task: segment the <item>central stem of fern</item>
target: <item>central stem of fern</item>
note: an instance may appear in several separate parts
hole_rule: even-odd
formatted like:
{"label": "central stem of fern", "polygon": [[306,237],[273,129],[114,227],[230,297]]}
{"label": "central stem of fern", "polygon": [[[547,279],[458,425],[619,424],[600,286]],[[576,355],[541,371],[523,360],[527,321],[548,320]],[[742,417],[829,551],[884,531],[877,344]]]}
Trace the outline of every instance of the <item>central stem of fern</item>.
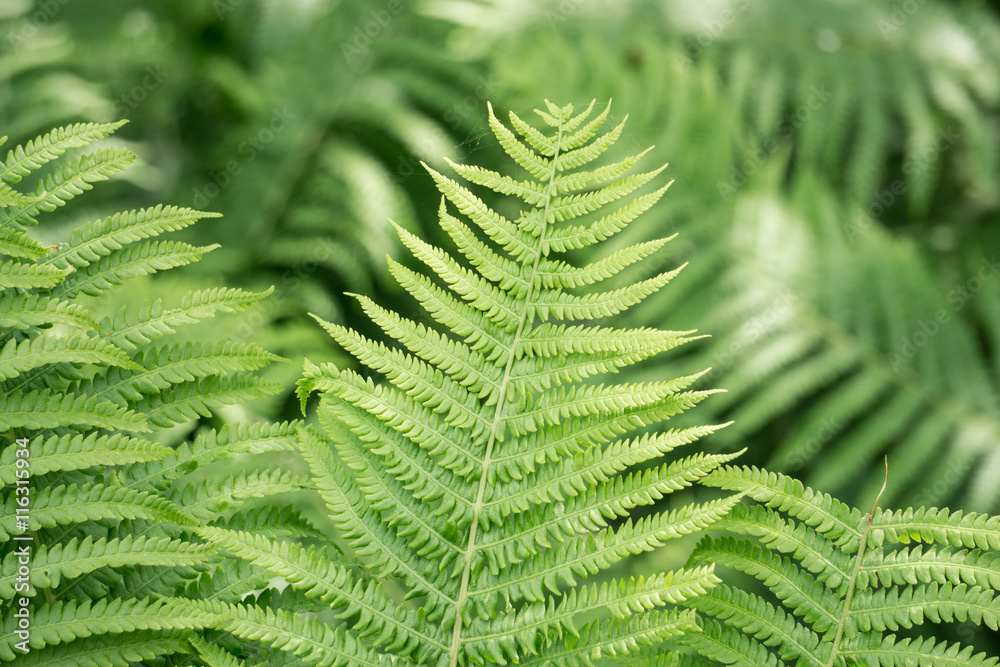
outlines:
{"label": "central stem of fern", "polygon": [[849,581],[844,600],[843,609],[837,625],[835,635],[831,645],[831,653],[824,667],[833,667],[837,657],[847,618],[850,614],[850,606],[856,586],[856,582],[867,547],[867,541],[871,526],[878,503],[887,486],[888,465],[886,460],[886,478],[876,498],[871,511],[867,517],[865,527],[861,535],[859,549]]}
{"label": "central stem of fern", "polygon": [[463,618],[462,610],[468,598],[473,557],[477,548],[476,540],[480,517],[484,506],[484,499],[498,428],[503,417],[504,405],[516,352],[526,325],[534,316],[529,304],[534,293],[536,277],[542,254],[542,250],[548,225],[547,221],[553,195],[554,183],[557,171],[556,164],[560,151],[564,127],[559,123],[548,180],[536,255],[534,259],[523,301],[524,307],[508,352],[503,376],[498,392],[498,398],[482,464],[482,473],[473,509],[473,513],[467,545],[460,589],[456,604],[456,617],[452,640],[449,652],[449,667],[457,667],[462,640]]}

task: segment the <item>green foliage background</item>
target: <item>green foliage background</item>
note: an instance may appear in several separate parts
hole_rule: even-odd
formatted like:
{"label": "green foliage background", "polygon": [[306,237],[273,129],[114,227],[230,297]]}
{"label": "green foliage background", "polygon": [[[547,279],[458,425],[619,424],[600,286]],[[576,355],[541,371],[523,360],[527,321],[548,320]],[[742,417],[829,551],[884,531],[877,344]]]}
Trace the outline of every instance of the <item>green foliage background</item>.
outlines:
{"label": "green foliage background", "polygon": [[[223,246],[193,267],[147,280],[104,298],[108,312],[155,294],[183,293],[204,283],[204,273],[247,290],[276,289],[244,319],[211,328],[211,336],[256,343],[283,357],[347,364],[305,312],[373,334],[345,291],[361,292],[386,305],[405,297],[385,279],[384,255],[403,260],[388,219],[436,244],[438,196],[419,161],[446,171],[445,156],[489,167],[500,158],[486,126],[486,106],[526,113],[544,97],[561,104],[613,99],[612,120],[631,118],[620,151],[656,144],[647,164],[671,163],[665,174],[676,180],[666,198],[616,244],[678,233],[668,265],[693,260],[668,291],[629,315],[633,324],[712,333],[664,363],[630,371],[633,382],[714,368],[704,382],[729,392],[705,403],[698,421],[736,421],[704,445],[720,453],[748,448],[740,463],[785,472],[861,508],[871,503],[882,482],[884,456],[891,472],[882,506],[946,506],[1000,512],[1000,214],[1000,12],[995,2],[918,0],[600,1],[402,0],[370,1],[182,0],[168,3],[11,0],[0,5],[0,130],[15,146],[62,123],[130,120],[111,142],[126,142],[138,155],[137,165],[78,205],[61,208],[41,233],[55,244],[83,221],[160,201],[224,214],[184,232],[188,242]],[[250,407],[276,421],[299,416],[295,399],[287,394]],[[266,375],[290,388],[301,369],[288,363],[268,368]],[[687,546],[654,558],[683,561]]]}

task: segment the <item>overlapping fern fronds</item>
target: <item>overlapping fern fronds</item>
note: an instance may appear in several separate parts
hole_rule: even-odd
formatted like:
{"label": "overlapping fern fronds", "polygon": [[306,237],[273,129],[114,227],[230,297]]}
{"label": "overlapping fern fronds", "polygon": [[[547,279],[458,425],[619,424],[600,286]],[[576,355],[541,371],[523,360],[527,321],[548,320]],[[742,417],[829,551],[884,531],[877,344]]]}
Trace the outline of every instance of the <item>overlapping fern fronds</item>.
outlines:
{"label": "overlapping fern fronds", "polygon": [[[277,388],[252,373],[279,358],[250,343],[172,343],[169,336],[186,326],[224,312],[239,312],[266,295],[235,289],[203,289],[183,295],[177,307],[166,307],[160,299],[102,318],[93,313],[94,297],[135,277],[189,263],[211,250],[156,238],[212,215],[166,205],[116,214],[75,228],[65,243],[45,247],[26,232],[47,214],[127,166],[135,157],[127,149],[101,149],[81,155],[75,151],[111,134],[121,123],[76,125],[58,129],[11,150],[0,164],[0,378],[0,486],[3,490],[0,542],[3,546],[0,598],[5,610],[0,628],[0,659],[7,664],[126,664],[195,650],[186,638],[215,621],[212,614],[181,606],[173,596],[182,584],[199,597],[235,598],[237,592],[212,590],[211,579],[221,566],[218,549],[191,535],[194,525],[214,523],[286,535],[300,519],[294,512],[245,512],[243,505],[254,498],[304,486],[292,473],[265,469],[220,479],[211,475],[211,464],[245,454],[291,449],[296,426],[292,424],[228,425],[177,445],[168,429],[213,414],[214,409],[275,393]],[[16,635],[21,597],[30,598],[30,640]],[[34,171],[42,173],[33,192],[20,192],[18,184]],[[24,546],[30,545],[30,573],[22,572]],[[245,569],[247,580],[262,584],[260,570]]]}
{"label": "overlapping fern fronds", "polygon": [[[466,262],[398,227],[398,234],[427,274],[392,261],[390,271],[430,316],[422,323],[387,310],[364,296],[357,297],[363,309],[391,342],[388,346],[333,323],[321,322],[337,342],[388,383],[378,383],[351,370],[307,363],[300,396],[321,392],[319,416],[326,433],[303,430],[302,449],[333,520],[365,568],[346,567],[328,553],[231,530],[201,529],[207,541],[275,574],[337,612],[346,625],[237,605],[204,604],[201,610],[230,616],[225,630],[328,664],[379,664],[389,656],[425,665],[520,664],[590,665],[601,656],[623,656],[695,627],[694,616],[671,606],[707,590],[716,582],[711,565],[588,586],[582,582],[622,559],[710,525],[734,505],[736,496],[629,519],[630,512],[691,484],[733,456],[696,454],[657,464],[665,454],[716,430],[718,425],[663,431],[646,430],[702,401],[711,391],[689,389],[699,375],[643,383],[599,384],[594,379],[689,341],[692,332],[616,328],[612,319],[665,285],[678,271],[669,271],[609,292],[592,287],[660,249],[668,239],[647,241],[583,266],[574,265],[572,252],[615,234],[661,198],[667,186],[624,200],[662,170],[626,175],[640,156],[597,167],[592,165],[622,133],[623,125],[597,136],[609,109],[590,119],[594,104],[581,113],[549,103],[538,113],[548,127],[545,132],[510,114],[515,134],[490,113],[490,125],[504,149],[524,171],[516,177],[454,163],[455,171],[473,184],[520,199],[525,204],[516,220],[499,213],[467,187],[429,168],[443,196],[439,219]],[[402,589],[408,605],[384,597],[382,584]]]}
{"label": "overlapping fern fronds", "polygon": [[912,242],[891,236],[863,212],[844,206],[818,178],[803,176],[791,201],[781,202],[761,188],[749,191],[734,211],[730,236],[717,244],[717,253],[703,253],[698,276],[686,275],[679,285],[640,313],[645,320],[700,316],[718,336],[701,341],[689,368],[711,365],[716,382],[728,390],[706,408],[720,410],[716,418],[735,422],[716,439],[741,447],[751,440],[769,445],[749,449],[755,464],[794,475],[810,485],[857,505],[875,494],[883,481],[876,468],[884,455],[891,457],[896,482],[886,492],[885,501],[893,505],[947,505],[994,512],[998,505],[995,469],[1000,458],[1000,415],[995,398],[998,321],[992,314],[1000,289],[1000,266],[993,254],[970,249],[964,266],[937,276]]}
{"label": "overlapping fern fronds", "polygon": [[1000,547],[1000,517],[935,509],[882,510],[876,505],[866,514],[785,476],[752,468],[723,467],[706,477],[707,484],[745,493],[758,503],[739,505],[714,527],[735,535],[703,539],[693,554],[690,565],[712,563],[743,572],[759,580],[770,592],[770,598],[723,584],[687,604],[701,611],[702,631],[689,633],[681,640],[705,656],[725,664],[784,666],[882,665],[995,666],[1000,658],[976,650],[967,633],[962,642],[939,641],[940,628],[929,625],[965,623],[995,631],[1000,627],[1000,571],[997,566]]}

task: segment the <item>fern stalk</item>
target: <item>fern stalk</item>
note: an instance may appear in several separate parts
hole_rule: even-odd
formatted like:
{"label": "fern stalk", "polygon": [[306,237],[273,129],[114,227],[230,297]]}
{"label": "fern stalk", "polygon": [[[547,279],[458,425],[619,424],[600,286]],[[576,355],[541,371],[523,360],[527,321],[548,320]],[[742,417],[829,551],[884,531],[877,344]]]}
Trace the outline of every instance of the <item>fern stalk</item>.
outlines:
{"label": "fern stalk", "polygon": [[884,483],[875,500],[871,511],[866,518],[865,526],[860,539],[860,544],[844,597],[843,609],[837,625],[831,647],[830,656],[825,667],[833,667],[837,657],[846,622],[850,612],[858,575],[861,571],[864,557],[868,544],[868,538],[879,501],[888,483],[888,461],[886,458],[886,475]]}
{"label": "fern stalk", "polygon": [[[536,276],[542,255],[541,249],[545,239],[546,224],[539,237],[539,244],[532,265],[527,283],[527,291],[521,303],[522,307],[517,328],[507,352],[507,358],[504,364],[504,373],[498,392],[499,398],[497,402],[485,451],[476,499],[473,509],[473,513],[465,555],[461,586],[456,604],[456,621],[449,653],[449,667],[456,667],[460,656],[459,650],[462,640],[462,627],[463,609],[467,600],[473,555],[476,549],[476,536],[484,499],[496,436],[505,402],[516,350],[520,344],[523,331],[528,321],[529,310],[528,306],[534,293]],[[556,166],[562,145],[563,133],[563,125],[559,124],[555,141],[556,146],[548,176],[544,186],[545,190],[542,219],[547,221],[553,196],[554,182],[557,173]],[[492,116],[492,106],[488,107]]]}

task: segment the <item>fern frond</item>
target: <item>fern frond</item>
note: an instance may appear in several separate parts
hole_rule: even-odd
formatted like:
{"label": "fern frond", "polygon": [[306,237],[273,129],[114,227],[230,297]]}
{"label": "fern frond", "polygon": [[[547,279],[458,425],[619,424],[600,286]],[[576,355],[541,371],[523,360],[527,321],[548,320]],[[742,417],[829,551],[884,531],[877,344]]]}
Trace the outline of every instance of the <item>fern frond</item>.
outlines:
{"label": "fern frond", "polygon": [[[188,640],[196,630],[215,628],[214,616],[170,601],[175,592],[239,597],[268,585],[262,571],[232,568],[231,577],[210,579],[223,561],[219,548],[201,541],[189,531],[200,522],[228,525],[260,520],[259,532],[273,537],[325,538],[296,511],[266,508],[238,513],[232,511],[249,500],[304,487],[305,482],[289,472],[236,474],[203,468],[242,455],[291,449],[297,425],[227,426],[182,444],[164,427],[199,416],[213,416],[217,408],[277,390],[251,373],[280,358],[248,342],[154,344],[154,340],[220,312],[239,312],[268,294],[213,288],[186,294],[177,309],[165,309],[160,301],[146,301],[136,314],[123,310],[98,324],[82,294],[95,295],[137,276],[195,261],[210,249],[153,239],[215,214],[162,206],[116,214],[73,231],[67,243],[47,248],[21,230],[135,159],[126,149],[108,149],[73,158],[63,153],[106,136],[122,123],[64,127],[10,152],[0,168],[0,252],[14,259],[0,263],[0,322],[4,342],[0,349],[0,430],[11,436],[0,447],[0,485],[5,489],[0,517],[0,540],[5,555],[0,578],[0,598],[13,601],[30,595],[31,633],[27,655],[14,632],[19,620],[5,613],[0,659],[19,665],[97,665],[162,664],[164,656],[196,652]],[[21,196],[6,186],[52,163],[39,177],[35,196]],[[23,574],[25,550],[30,553],[30,574]],[[191,473],[200,473],[196,480],[177,480]],[[30,516],[24,513],[24,498],[30,499]],[[149,433],[147,441],[127,433]]]}
{"label": "fern frond", "polygon": [[4,208],[22,206],[27,206],[37,201],[37,197],[25,195],[15,190],[5,183],[0,183],[0,208]]}
{"label": "fern frond", "polygon": [[279,393],[282,389],[277,383],[256,377],[230,376],[214,376],[176,385],[138,404],[149,423],[162,428],[196,419],[200,416],[210,416],[212,409],[227,405],[247,402]]}
{"label": "fern frond", "polygon": [[54,172],[46,175],[36,188],[37,200],[14,211],[0,211],[0,224],[21,228],[38,224],[35,216],[43,212],[52,211],[83,192],[92,189],[93,183],[105,180],[129,166],[136,158],[135,154],[124,148],[104,149],[82,156],[73,163],[59,168]]}
{"label": "fern frond", "polygon": [[[47,487],[34,494],[29,524],[31,530],[98,520],[107,518],[126,519],[140,518],[183,525],[191,525],[197,523],[165,498],[143,492],[98,484],[92,484],[85,486],[72,485]],[[4,514],[0,527],[0,539],[14,534],[16,495],[10,494],[4,504]]]}
{"label": "fern frond", "polygon": [[64,644],[58,644],[18,656],[17,664],[26,667],[60,667],[69,661],[81,667],[129,667],[138,662],[147,661],[151,662],[168,655],[188,652],[189,643],[185,637],[187,631],[137,631],[118,634],[109,637],[98,635]]}
{"label": "fern frond", "polygon": [[403,577],[409,587],[428,596],[427,606],[433,614],[441,605],[455,605],[455,587],[447,575],[428,562],[403,557],[409,551],[405,541],[381,523],[380,519],[346,471],[333,457],[328,444],[308,430],[302,430],[300,446],[315,480],[316,487],[326,503],[332,521],[351,544],[360,558],[365,559],[370,569],[383,571],[387,574],[398,574]]}
{"label": "fern frond", "polygon": [[[0,326],[20,329],[59,324],[73,327],[80,330],[97,330],[97,324],[88,312],[78,304],[33,294],[20,294],[0,300]],[[117,341],[111,341],[117,345]]]}
{"label": "fern frond", "polygon": [[[156,443],[119,434],[105,435],[91,433],[86,435],[67,435],[33,439],[28,446],[32,475],[41,475],[55,471],[83,470],[100,466],[115,466],[162,459],[174,451]],[[16,477],[16,463],[15,448],[7,448],[0,455],[0,486],[12,484]]]}
{"label": "fern frond", "polygon": [[329,554],[309,550],[292,543],[278,544],[264,538],[210,528],[199,529],[200,535],[236,555],[284,577],[295,588],[303,590],[308,597],[315,597],[339,610],[341,618],[360,617],[351,626],[362,639],[371,636],[374,644],[423,661],[437,657],[447,650],[446,638],[438,629],[427,625],[415,612],[405,610],[386,599],[378,582],[360,580],[341,565],[331,560]]}
{"label": "fern frond", "polygon": [[200,434],[190,443],[182,443],[170,455],[150,463],[137,463],[124,471],[127,486],[141,487],[148,484],[160,489],[168,486],[170,481],[215,463],[232,459],[243,455],[292,450],[297,442],[298,423],[286,423],[227,424],[217,430],[210,430]]}
{"label": "fern frond", "polygon": [[1000,549],[1000,517],[974,513],[950,512],[946,509],[929,508],[909,509],[896,512],[888,511],[878,514],[872,521],[877,535],[885,535],[887,539],[904,543],[912,541],[939,542],[953,546],[986,551]]}
{"label": "fern frond", "polygon": [[[693,308],[713,321],[733,324],[730,332],[702,343],[690,369],[712,362],[728,392],[710,405],[721,409],[715,420],[736,422],[719,437],[741,447],[754,438],[771,443],[757,464],[800,477],[806,483],[862,507],[883,483],[878,463],[887,453],[897,482],[886,491],[886,501],[900,507],[949,503],[990,512],[997,498],[992,478],[993,439],[976,425],[997,423],[996,381],[986,369],[993,364],[978,338],[995,320],[954,309],[965,302],[963,281],[949,278],[942,283],[914,243],[888,234],[876,224],[860,229],[858,212],[842,205],[815,176],[797,188],[790,204],[764,194],[742,203],[735,215],[733,237],[768,239],[749,248],[737,243],[719,249],[714,268],[693,281],[683,300],[671,300],[671,291],[664,290],[659,317],[675,317]],[[976,252],[966,282],[976,273],[992,275],[993,261]],[[995,302],[994,280],[986,280],[983,293],[968,304]],[[810,258],[797,264],[784,261],[790,254]]]}
{"label": "fern frond", "polygon": [[[708,619],[703,621],[699,632],[688,632],[683,639],[685,644],[697,650],[700,654],[726,665],[732,664],[745,666],[758,665],[765,667],[784,667],[785,663],[781,662],[779,658],[756,639],[731,626]],[[718,663],[705,661],[709,664],[714,665]]]}
{"label": "fern frond", "polygon": [[0,227],[0,253],[16,258],[25,258],[33,261],[38,260],[50,250],[23,232],[6,227]]}
{"label": "fern frond", "polygon": [[59,157],[69,149],[87,145],[111,134],[128,121],[118,121],[104,124],[82,123],[56,129],[9,151],[0,171],[0,179],[8,183],[15,183],[47,163]]}
{"label": "fern frond", "polygon": [[856,644],[851,643],[851,654],[862,660],[874,659],[887,666],[914,664],[947,667],[994,667],[1000,662],[1000,658],[976,652],[971,646],[963,647],[957,643],[936,642],[929,638],[898,638],[894,635],[887,635],[880,644],[875,644],[867,637],[859,639]]}
{"label": "fern frond", "polygon": [[[114,599],[79,603],[72,601],[49,605],[37,611],[34,615],[29,646],[35,650],[81,638],[99,635],[131,633],[140,630],[166,630],[203,628],[217,622],[217,615],[209,611],[200,610],[180,599],[148,600],[125,600]],[[12,615],[3,623],[4,635],[0,642],[0,659],[14,660],[13,644],[17,640],[13,631],[18,621]]]}
{"label": "fern frond", "polygon": [[196,650],[201,661],[208,667],[239,667],[243,664],[233,655],[228,652],[222,647],[216,644],[208,642],[196,637],[192,637],[189,641]]}
{"label": "fern frond", "polygon": [[322,623],[317,618],[243,605],[204,602],[200,604],[188,603],[195,609],[201,609],[203,613],[223,620],[217,623],[219,628],[245,639],[262,642],[301,657],[313,664],[335,667],[347,667],[362,666],[378,667],[383,664],[377,655],[341,629]]}
{"label": "fern frond", "polygon": [[[726,663],[783,664],[780,660],[801,665],[867,664],[900,665],[996,664],[996,658],[976,653],[972,645],[950,644],[927,635],[896,636],[895,632],[964,621],[995,630],[1000,626],[1000,571],[997,567],[998,529],[995,518],[934,509],[898,512],[874,508],[866,515],[784,476],[749,468],[726,467],[709,474],[707,483],[744,492],[761,504],[749,508],[741,506],[715,526],[746,537],[705,538],[696,549],[691,562],[728,566],[758,579],[778,601],[778,606],[759,595],[722,585],[691,601],[689,605],[725,623],[724,629],[710,623],[701,634],[690,634],[679,640],[709,657]],[[948,544],[942,549],[922,547],[921,541]]]}
{"label": "fern frond", "polygon": [[41,289],[50,288],[58,284],[72,272],[72,268],[60,269],[44,265],[12,261],[0,263],[0,288],[5,289],[15,288],[26,289],[36,288]]}
{"label": "fern frond", "polygon": [[12,338],[0,351],[0,381],[11,379],[33,369],[52,364],[65,363],[91,363],[133,369],[137,367],[135,363],[125,352],[102,339],[77,335],[68,337],[59,337],[39,336],[19,342]]}
{"label": "fern frond", "polygon": [[120,404],[125,404],[130,401],[141,401],[146,394],[155,394],[181,383],[194,381],[202,378],[235,372],[257,370],[273,362],[284,360],[255,345],[224,341],[213,344],[196,342],[179,345],[165,345],[156,349],[151,349],[133,361],[129,358],[130,370],[110,370],[104,377],[85,383],[86,393]]}
{"label": "fern frond", "polygon": [[[646,435],[633,441],[617,441],[607,448],[592,447],[583,454],[561,460],[554,468],[552,477],[541,485],[529,477],[507,483],[508,488],[494,500],[488,495],[486,501],[490,517],[497,522],[512,513],[526,510],[533,505],[545,505],[555,501],[561,502],[580,496],[597,485],[608,481],[617,473],[633,465],[665,454],[677,446],[693,442],[699,435],[712,432],[711,427],[698,427],[679,433],[665,433],[654,436]],[[669,464],[669,469],[660,469],[661,479],[674,481],[668,485],[674,492],[702,478],[718,466],[734,458],[739,454],[721,455],[697,454]]]}
{"label": "fern frond", "polygon": [[127,279],[189,264],[198,261],[206,254],[220,246],[216,245],[200,247],[173,241],[154,241],[133,246],[129,246],[113,252],[94,263],[68,274],[68,278],[62,281],[51,294],[58,298],[71,298],[80,293],[90,296],[98,296],[110,288],[122,285]]}
{"label": "fern frond", "polygon": [[112,403],[83,395],[61,394],[49,389],[24,393],[18,390],[0,398],[0,407],[3,411],[0,421],[0,428],[6,429],[26,427],[33,430],[73,425],[86,425],[102,428],[142,432],[149,430],[148,423],[142,415]]}
{"label": "fern frond", "polygon": [[309,487],[307,480],[288,471],[273,470],[236,474],[222,479],[214,478],[177,487],[167,497],[187,514],[205,522],[209,521],[223,510],[236,507],[250,499],[257,498],[264,498]]}
{"label": "fern frond", "polygon": [[177,327],[192,324],[221,312],[228,313],[240,312],[271,294],[274,288],[255,293],[235,288],[214,288],[189,292],[184,295],[179,308],[164,310],[160,300],[144,304],[135,318],[136,324],[129,324],[125,309],[120,310],[115,316],[101,321],[100,328],[110,333],[109,340],[123,349],[131,350],[166,335],[176,333]]}
{"label": "fern frond", "polygon": [[216,600],[229,603],[241,602],[249,593],[265,589],[274,575],[245,561],[236,559],[228,561],[224,564],[218,563],[193,577],[182,584],[186,597],[209,600]]}
{"label": "fern frond", "polygon": [[74,229],[67,243],[60,245],[59,249],[46,255],[43,263],[59,266],[71,265],[80,268],[95,262],[128,244],[165,233],[182,229],[202,218],[216,218],[220,214],[200,212],[191,209],[160,205],[153,208],[116,214],[99,222],[86,224]]}
{"label": "fern frond", "polygon": [[[204,562],[213,552],[213,548],[169,538],[149,539],[143,537],[133,538],[127,536],[121,539],[94,539],[89,536],[78,542],[75,537],[66,543],[49,548],[44,545],[34,552],[28,582],[36,592],[40,589],[57,587],[62,580],[78,577],[102,567],[149,566],[181,566]],[[11,552],[3,562],[4,577],[0,577],[0,598],[8,600],[15,596],[16,565],[17,555]]]}
{"label": "fern frond", "polygon": [[631,654],[642,653],[643,648],[673,639],[697,627],[692,611],[651,611],[644,614],[592,622],[580,628],[580,636],[568,639],[565,646],[556,644],[540,651],[538,657],[530,658],[522,663],[526,666],[556,665],[560,667],[575,667],[582,664],[592,667],[603,658],[620,656],[625,664],[655,667],[671,667],[677,664],[677,655],[661,656],[652,660],[642,661]]}
{"label": "fern frond", "polygon": [[258,508],[243,509],[226,517],[226,519],[216,524],[218,528],[236,532],[240,532],[272,538],[285,537],[294,537],[321,541],[325,539],[324,534],[300,513],[292,507],[280,507],[266,506]]}
{"label": "fern frond", "polygon": [[[313,391],[321,394],[319,418],[327,437],[304,428],[300,447],[335,526],[371,574],[402,587],[406,598],[420,599],[416,617],[382,598],[373,612],[370,589],[354,583],[340,564],[324,564],[320,553],[256,536],[203,529],[201,535],[344,610],[348,633],[386,660],[407,657],[443,667],[528,661],[549,654],[565,665],[582,630],[587,633],[585,654],[621,656],[676,635],[693,622],[691,614],[663,608],[704,593],[717,582],[709,567],[587,587],[579,584],[624,558],[713,525],[738,502],[738,495],[617,522],[635,510],[691,485],[729,459],[729,455],[685,457],[640,471],[628,468],[657,458],[720,427],[698,427],[618,439],[678,414],[714,392],[688,390],[699,375],[646,383],[603,384],[587,380],[639,362],[691,339],[690,333],[598,327],[589,322],[618,314],[646,299],[678,273],[674,270],[603,292],[569,292],[612,278],[661,249],[666,239],[635,245],[581,267],[559,253],[593,244],[618,232],[662,195],[663,190],[620,203],[663,171],[626,175],[639,156],[585,172],[579,169],[600,157],[621,136],[622,124],[598,136],[608,110],[591,120],[592,105],[581,114],[550,104],[539,115],[554,129],[537,130],[512,114],[511,122],[525,144],[490,112],[490,124],[504,150],[531,176],[519,181],[490,170],[455,165],[455,171],[475,185],[518,198],[527,208],[515,219],[500,214],[469,188],[427,167],[443,198],[439,220],[461,254],[458,258],[396,225],[396,232],[424,273],[391,262],[390,271],[438,325],[418,323],[357,296],[363,309],[390,340],[382,342],[320,319],[323,328],[367,369],[384,377],[385,383],[330,364],[307,364],[297,392],[303,405]],[[607,627],[577,625],[596,616],[623,619]],[[585,227],[570,224],[592,213],[598,221]],[[481,239],[450,207],[486,235]],[[571,320],[563,325],[547,324],[548,319]]]}
{"label": "fern frond", "polygon": [[[476,619],[471,622],[468,653],[471,660],[485,659],[502,664],[505,659],[517,659],[519,655],[538,653],[538,636],[563,639],[566,635],[579,636],[579,630],[572,620],[575,615],[607,608],[616,619],[626,618],[633,612],[640,613],[657,608],[667,603],[675,604],[704,593],[718,582],[708,567],[695,570],[665,573],[646,580],[613,581],[600,586],[581,587],[569,593],[558,603],[552,601],[530,605],[499,620]],[[661,623],[667,619],[657,618]]]}
{"label": "fern frond", "polygon": [[805,486],[799,481],[782,474],[765,471],[750,467],[741,469],[725,468],[714,473],[704,482],[709,485],[743,492],[766,506],[789,514],[846,549],[854,549],[862,532],[857,527],[861,520],[861,513],[826,494],[819,494]]}

